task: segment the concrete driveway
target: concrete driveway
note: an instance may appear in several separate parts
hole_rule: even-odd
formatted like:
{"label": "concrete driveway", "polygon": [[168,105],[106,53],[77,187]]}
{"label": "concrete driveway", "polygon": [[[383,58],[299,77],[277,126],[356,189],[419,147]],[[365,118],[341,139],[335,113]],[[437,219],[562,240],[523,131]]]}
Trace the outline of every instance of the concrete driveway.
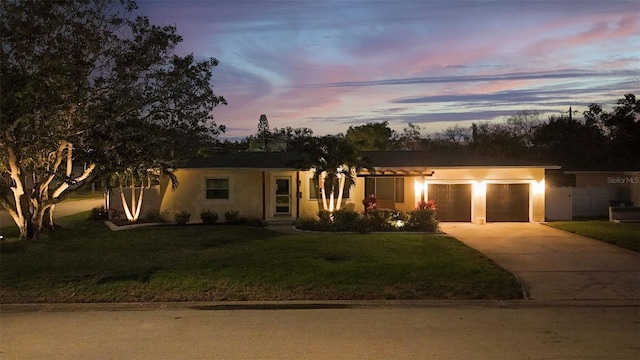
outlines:
{"label": "concrete driveway", "polygon": [[441,223],[441,230],[479,251],[518,277],[527,296],[535,300],[640,300],[640,254],[588,238],[559,230],[537,223],[492,223],[481,225],[466,223]]}

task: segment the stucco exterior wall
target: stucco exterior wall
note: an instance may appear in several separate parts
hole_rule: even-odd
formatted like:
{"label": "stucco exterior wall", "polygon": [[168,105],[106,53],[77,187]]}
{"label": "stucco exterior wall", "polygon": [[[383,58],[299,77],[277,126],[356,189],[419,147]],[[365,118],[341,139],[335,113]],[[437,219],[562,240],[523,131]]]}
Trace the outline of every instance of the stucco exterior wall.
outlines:
{"label": "stucco exterior wall", "polygon": [[[150,213],[157,212],[160,208],[161,196],[160,194],[161,190],[160,186],[152,186],[154,187],[144,189],[142,206],[141,204],[140,218],[143,218]],[[121,197],[120,190],[116,188],[108,190],[108,196],[107,207],[111,210],[110,214],[114,215],[118,218],[125,218],[124,212],[124,208]],[[132,193],[130,188],[125,188],[123,192],[128,206],[132,206],[131,197],[132,199]],[[140,192],[140,188],[135,188],[135,193],[136,201],[138,200]]]}
{"label": "stucco exterior wall", "polygon": [[[319,210],[323,209],[322,199],[313,199],[312,196],[314,190],[310,188],[310,183],[309,179],[313,179],[313,172],[309,171],[299,171],[300,187],[299,197],[300,211],[300,217],[316,217]],[[348,198],[343,198],[341,208],[358,212],[362,212],[363,210],[362,200],[364,199],[364,178],[357,177],[355,183],[351,188],[350,193]]]}
{"label": "stucco exterior wall", "polygon": [[[201,211],[209,209],[217,212],[219,216],[219,221],[224,222],[224,213],[228,211],[239,211],[241,216],[251,217],[261,219],[262,213],[263,192],[262,187],[263,172],[254,170],[232,169],[178,169],[175,174],[180,182],[177,190],[171,190],[169,186],[164,185],[164,194],[160,206],[160,211],[167,213],[169,219],[173,219],[174,214],[180,211],[185,211],[191,213],[191,222],[200,222],[199,215]],[[229,199],[206,199],[206,178],[229,178]]]}

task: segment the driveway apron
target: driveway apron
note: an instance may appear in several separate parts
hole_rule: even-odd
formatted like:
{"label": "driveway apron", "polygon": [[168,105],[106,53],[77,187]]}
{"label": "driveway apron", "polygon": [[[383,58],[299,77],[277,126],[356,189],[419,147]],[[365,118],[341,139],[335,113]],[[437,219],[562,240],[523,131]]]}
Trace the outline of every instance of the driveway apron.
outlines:
{"label": "driveway apron", "polygon": [[490,223],[482,225],[467,223],[440,223],[443,231],[482,253],[515,275],[521,283],[526,296],[535,300],[640,300],[640,254],[595,240],[549,227],[543,224],[533,223]]}

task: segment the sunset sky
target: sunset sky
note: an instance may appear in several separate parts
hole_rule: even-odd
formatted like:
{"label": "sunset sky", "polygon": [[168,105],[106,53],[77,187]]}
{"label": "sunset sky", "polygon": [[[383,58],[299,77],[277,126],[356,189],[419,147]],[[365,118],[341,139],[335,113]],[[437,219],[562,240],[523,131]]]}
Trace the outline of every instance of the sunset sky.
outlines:
{"label": "sunset sky", "polygon": [[140,11],[158,25],[176,25],[184,40],[177,50],[179,54],[193,53],[197,58],[214,57],[221,62],[214,72],[213,84],[216,94],[224,96],[230,104],[214,109],[215,121],[228,127],[224,138],[239,138],[256,133],[260,114],[266,114],[271,127],[309,127],[317,135],[344,132],[352,125],[388,121],[391,128],[401,131],[409,122],[421,126],[423,134],[437,132],[456,124],[464,126],[480,121],[499,121],[520,110],[538,111],[545,117],[573,108],[581,113],[590,103],[597,102],[610,109],[625,93],[640,93],[640,1],[609,0],[499,1],[325,1],[321,0],[261,1],[138,1]]}

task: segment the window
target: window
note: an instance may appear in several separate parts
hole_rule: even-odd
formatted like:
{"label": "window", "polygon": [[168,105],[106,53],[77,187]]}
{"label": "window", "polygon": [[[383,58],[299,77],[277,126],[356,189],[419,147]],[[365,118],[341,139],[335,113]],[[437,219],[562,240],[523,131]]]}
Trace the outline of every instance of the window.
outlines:
{"label": "window", "polygon": [[[313,178],[309,178],[309,199],[313,199],[313,200],[321,198],[320,189],[317,181]],[[347,185],[348,182],[345,179],[345,186],[343,192],[343,199],[350,199],[350,192],[351,186]],[[327,199],[330,195],[329,189],[325,187]],[[337,198],[337,193],[335,195]]]}
{"label": "window", "polygon": [[223,178],[207,178],[206,181],[206,199],[229,199],[229,179]]}
{"label": "window", "polygon": [[395,179],[395,202],[398,203],[404,203],[404,178],[400,177],[396,178]]}
{"label": "window", "polygon": [[367,177],[365,180],[365,195],[375,194],[377,199],[391,203],[404,203],[404,178],[400,177]]}

